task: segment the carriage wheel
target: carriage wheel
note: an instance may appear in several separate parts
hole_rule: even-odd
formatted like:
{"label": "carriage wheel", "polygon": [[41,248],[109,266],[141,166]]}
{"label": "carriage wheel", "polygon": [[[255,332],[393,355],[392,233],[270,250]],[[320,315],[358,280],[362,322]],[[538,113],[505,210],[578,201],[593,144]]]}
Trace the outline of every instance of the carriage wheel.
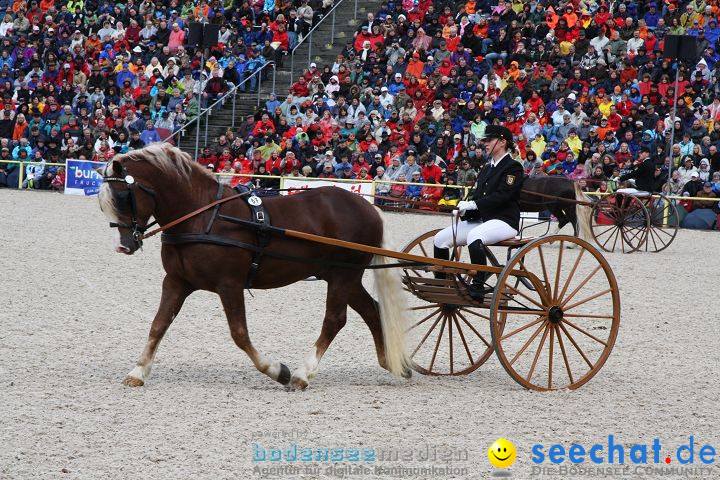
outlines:
{"label": "carriage wheel", "polygon": [[676,236],[679,228],[679,215],[675,203],[663,195],[659,195],[659,197],[653,197],[649,203],[648,208],[650,219],[650,227],[647,241],[646,250],[650,250],[655,252],[659,252],[665,249],[672,243]]}
{"label": "carriage wheel", "polygon": [[597,201],[592,210],[592,234],[600,248],[608,252],[614,252],[617,247],[623,253],[630,253],[638,250],[644,246],[650,227],[650,221],[649,214],[642,201],[633,196],[614,193]]}
{"label": "carriage wheel", "polygon": [[[587,242],[575,237],[560,235],[540,238],[526,245],[513,256],[500,275],[491,304],[491,325],[498,325],[497,317],[504,314],[503,329],[492,328],[492,337],[496,353],[505,370],[525,388],[538,390],[575,389],[587,382],[598,372],[608,358],[617,336],[620,318],[620,300],[616,280],[608,263],[599,251]],[[568,243],[580,247],[571,250],[564,248]]]}
{"label": "carriage wheel", "polygon": [[[409,349],[413,363],[413,368],[419,373],[429,375],[462,375],[470,373],[482,365],[493,353],[489,323],[490,317],[487,308],[464,304],[459,305],[443,302],[429,302],[416,298],[409,303],[409,318],[407,334]],[[417,237],[404,248],[402,252],[428,257],[433,257],[433,237],[440,230],[433,230]],[[433,279],[433,273],[418,268],[405,268],[404,273],[409,276]],[[469,262],[468,258],[463,257],[463,249],[459,247],[451,258]]]}

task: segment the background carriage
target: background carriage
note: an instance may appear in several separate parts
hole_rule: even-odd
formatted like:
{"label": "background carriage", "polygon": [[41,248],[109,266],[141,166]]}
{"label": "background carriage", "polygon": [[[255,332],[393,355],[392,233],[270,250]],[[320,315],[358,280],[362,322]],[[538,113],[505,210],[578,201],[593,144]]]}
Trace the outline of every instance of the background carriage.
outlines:
{"label": "background carriage", "polygon": [[674,201],[661,194],[650,195],[646,192],[630,193],[616,192],[598,199],[594,204],[591,219],[592,234],[599,247],[608,252],[614,252],[616,249],[624,253],[631,253],[642,249],[646,251],[659,252],[667,248],[675,239],[680,223],[680,217]]}

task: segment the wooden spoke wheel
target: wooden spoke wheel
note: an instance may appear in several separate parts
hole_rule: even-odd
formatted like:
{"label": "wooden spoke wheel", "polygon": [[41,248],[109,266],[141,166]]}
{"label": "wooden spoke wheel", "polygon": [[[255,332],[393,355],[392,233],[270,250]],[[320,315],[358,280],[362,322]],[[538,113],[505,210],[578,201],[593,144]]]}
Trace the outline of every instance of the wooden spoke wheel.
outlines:
{"label": "wooden spoke wheel", "polygon": [[[407,339],[414,369],[420,373],[430,375],[464,375],[476,370],[491,356],[493,352],[487,303],[491,299],[488,294],[485,305],[478,304],[463,294],[464,282],[469,281],[469,275],[461,271],[446,274],[446,280],[436,280],[433,271],[426,268],[417,268],[405,267],[403,273],[406,289],[417,296],[409,303]],[[433,238],[439,230],[434,230],[417,237],[404,248],[403,252],[433,258]],[[458,247],[450,259],[464,262],[470,262],[464,249]],[[414,287],[420,283],[426,291],[418,292]]]}
{"label": "wooden spoke wheel", "polygon": [[[538,390],[575,389],[589,381],[600,369],[608,358],[617,337],[620,319],[620,300],[617,283],[609,264],[598,250],[587,242],[575,237],[558,235],[540,238],[526,245],[513,256],[500,275],[492,300],[490,313],[494,348],[501,363],[510,376],[526,388]],[[564,248],[573,243],[576,249]]]}
{"label": "wooden spoke wheel", "polygon": [[646,250],[657,252],[661,251],[668,247],[674,240],[679,229],[679,215],[676,207],[675,202],[662,195],[658,197],[654,197],[648,200],[647,207],[650,218],[650,226],[646,246]]}
{"label": "wooden spoke wheel", "polygon": [[630,253],[638,250],[644,246],[650,229],[650,216],[644,204],[639,198],[629,195],[614,193],[597,201],[593,208],[591,224],[593,236],[599,247],[608,252],[613,252],[618,248],[623,253]]}

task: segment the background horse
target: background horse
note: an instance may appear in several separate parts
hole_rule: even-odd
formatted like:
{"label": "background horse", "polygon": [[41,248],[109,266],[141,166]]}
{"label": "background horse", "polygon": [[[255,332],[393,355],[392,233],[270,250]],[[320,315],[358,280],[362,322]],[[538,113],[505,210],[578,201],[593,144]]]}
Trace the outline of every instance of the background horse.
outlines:
{"label": "background horse", "polygon": [[[525,212],[536,212],[549,211],[558,219],[558,227],[555,233],[568,224],[572,225],[575,236],[588,240],[592,238],[591,227],[591,208],[585,204],[593,201],[585,195],[578,183],[565,177],[528,177],[524,181],[520,197],[520,211]],[[532,195],[536,192],[540,195]]]}
{"label": "background horse", "polygon": [[[166,275],[163,281],[161,301],[150,330],[148,341],[136,365],[123,382],[129,386],[142,386],[147,381],[159,342],[180,310],[186,297],[196,290],[206,290],[218,294],[223,304],[233,340],[250,358],[257,369],[280,383],[304,389],[315,374],[320,360],[334,338],[345,324],[348,304],[362,317],[372,334],[380,366],[397,375],[409,376],[409,359],[405,350],[402,293],[399,278],[386,268],[375,270],[379,304],[371,297],[362,284],[363,273],[373,259],[372,254],[272,234],[270,241],[262,256],[251,286],[258,289],[278,288],[314,276],[327,281],[326,311],[320,335],[306,361],[291,374],[287,366],[264,356],[251,343],[246,322],[244,291],[254,252],[240,248],[204,243],[174,245],[163,243],[161,256]],[[99,197],[101,209],[110,220],[118,225],[115,248],[118,253],[132,254],[142,245],[141,235],[152,216],[162,226],[215,201],[219,192],[224,197],[236,194],[228,187],[219,187],[217,179],[177,148],[160,143],[117,156],[106,165]],[[383,224],[379,212],[364,199],[340,188],[327,187],[309,190],[296,195],[263,199],[263,204],[273,226],[379,247],[383,242]],[[167,233],[207,233],[223,238],[255,245],[258,239],[256,230],[219,220],[210,223],[215,214],[209,210],[168,229]],[[244,199],[238,198],[219,206],[219,213],[242,219],[251,220],[251,211]],[[386,257],[378,257],[375,263],[387,263]]]}

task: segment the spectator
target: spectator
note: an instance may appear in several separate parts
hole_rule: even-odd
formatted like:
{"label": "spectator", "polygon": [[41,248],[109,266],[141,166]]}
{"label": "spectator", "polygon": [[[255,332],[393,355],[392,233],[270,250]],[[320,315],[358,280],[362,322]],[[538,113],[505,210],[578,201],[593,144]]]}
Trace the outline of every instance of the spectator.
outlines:
{"label": "spectator", "polygon": [[147,145],[157,142],[161,142],[162,140],[157,132],[154,127],[154,122],[151,120],[147,120],[146,127],[140,135],[140,138],[146,146]]}
{"label": "spectator", "polygon": [[691,173],[689,181],[685,183],[682,189],[682,195],[693,197],[696,197],[698,192],[702,191],[703,187],[703,183],[699,179],[699,175],[697,171]]}
{"label": "spectator", "polygon": [[718,204],[717,197],[716,193],[712,191],[712,183],[708,181],[702,183],[702,190],[698,191],[694,196],[701,198],[716,199],[714,200],[695,200],[693,204],[694,209],[716,209]]}

